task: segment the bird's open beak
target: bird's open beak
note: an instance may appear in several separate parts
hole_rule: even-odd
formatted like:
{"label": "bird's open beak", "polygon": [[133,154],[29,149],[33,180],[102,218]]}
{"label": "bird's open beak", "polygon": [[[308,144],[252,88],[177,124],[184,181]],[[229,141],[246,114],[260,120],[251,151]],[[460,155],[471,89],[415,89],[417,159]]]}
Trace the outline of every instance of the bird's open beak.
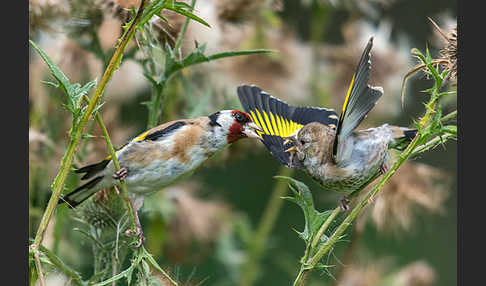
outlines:
{"label": "bird's open beak", "polygon": [[285,152],[296,152],[296,150],[297,150],[295,145],[291,147],[284,151]]}
{"label": "bird's open beak", "polygon": [[242,132],[249,138],[254,138],[261,139],[261,136],[256,131],[263,132],[263,131],[258,125],[253,122],[248,122],[250,123],[245,124],[244,129]]}
{"label": "bird's open beak", "polygon": [[297,136],[296,134],[292,134],[292,135],[282,138],[284,139],[283,144],[286,145],[290,143],[294,143],[294,145],[291,147],[285,150],[284,152],[296,152],[297,150],[296,144],[295,143],[297,142]]}

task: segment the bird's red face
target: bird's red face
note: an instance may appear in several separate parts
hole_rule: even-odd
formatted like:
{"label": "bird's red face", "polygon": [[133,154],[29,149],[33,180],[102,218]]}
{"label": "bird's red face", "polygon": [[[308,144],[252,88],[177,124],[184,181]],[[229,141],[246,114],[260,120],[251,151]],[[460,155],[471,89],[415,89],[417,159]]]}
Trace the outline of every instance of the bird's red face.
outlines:
{"label": "bird's red face", "polygon": [[238,110],[231,110],[231,115],[233,119],[233,122],[229,128],[227,136],[227,142],[230,144],[242,138],[261,138],[256,131],[261,131],[261,129],[253,122],[248,114],[242,111]]}

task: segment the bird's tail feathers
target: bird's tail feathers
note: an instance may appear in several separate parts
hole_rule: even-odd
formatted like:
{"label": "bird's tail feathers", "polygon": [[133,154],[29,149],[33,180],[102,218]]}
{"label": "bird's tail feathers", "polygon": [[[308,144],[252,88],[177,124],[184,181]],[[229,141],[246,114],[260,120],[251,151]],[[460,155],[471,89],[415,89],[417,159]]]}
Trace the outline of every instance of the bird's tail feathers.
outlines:
{"label": "bird's tail feathers", "polygon": [[393,143],[389,147],[400,151],[404,150],[417,134],[417,129],[413,129],[404,127],[394,126],[390,126],[392,133]]}
{"label": "bird's tail feathers", "polygon": [[74,171],[76,173],[85,173],[81,180],[89,179],[105,168],[111,160],[111,156],[109,156],[100,162],[85,166]]}
{"label": "bird's tail feathers", "polygon": [[83,202],[97,192],[101,188],[95,188],[103,178],[105,176],[97,176],[86,183],[78,187],[70,193],[64,196],[59,199],[58,204],[67,203],[70,208],[74,208]]}

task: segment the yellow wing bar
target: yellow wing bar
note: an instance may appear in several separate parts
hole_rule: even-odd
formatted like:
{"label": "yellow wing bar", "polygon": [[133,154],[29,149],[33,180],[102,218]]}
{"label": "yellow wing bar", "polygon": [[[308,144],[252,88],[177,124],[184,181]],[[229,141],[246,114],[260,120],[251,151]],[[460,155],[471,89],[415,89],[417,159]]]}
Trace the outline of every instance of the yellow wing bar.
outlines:
{"label": "yellow wing bar", "polygon": [[263,134],[275,136],[285,137],[289,136],[299,129],[303,127],[303,125],[292,121],[289,121],[285,118],[280,117],[279,115],[275,115],[270,111],[267,115],[267,111],[255,109],[255,113],[253,110],[250,110],[250,115],[252,119],[258,126],[264,130],[264,132],[257,131],[260,136]]}
{"label": "yellow wing bar", "polygon": [[[146,131],[137,137],[132,140],[134,141],[138,141],[136,142],[144,140],[147,136],[149,134],[150,130]],[[121,147],[120,149],[115,152],[115,155],[117,155],[125,146]],[[111,159],[111,155],[108,155],[105,159],[105,160],[110,159]]]}
{"label": "yellow wing bar", "polygon": [[348,104],[348,102],[350,95],[352,89],[354,85],[355,77],[356,74],[353,74],[353,76],[347,92],[345,100],[343,105],[341,114],[340,119],[340,121],[342,121]]}

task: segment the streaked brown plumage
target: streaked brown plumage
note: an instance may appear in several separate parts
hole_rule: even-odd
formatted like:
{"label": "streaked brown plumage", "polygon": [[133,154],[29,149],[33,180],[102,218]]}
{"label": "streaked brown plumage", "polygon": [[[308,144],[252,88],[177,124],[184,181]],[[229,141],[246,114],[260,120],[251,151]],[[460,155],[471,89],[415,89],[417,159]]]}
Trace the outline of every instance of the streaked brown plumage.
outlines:
{"label": "streaked brown plumage", "polygon": [[[66,202],[70,207],[74,208],[100,190],[114,186],[120,186],[120,179],[125,181],[135,213],[143,204],[144,197],[148,194],[159,190],[191,174],[203,163],[214,154],[230,144],[240,139],[248,137],[260,138],[255,132],[260,129],[252,121],[248,114],[238,110],[223,110],[210,115],[193,119],[185,119],[168,122],[147,131],[136,137],[115,153],[121,169],[117,171],[110,155],[100,162],[86,166],[75,171],[77,173],[85,173],[81,180],[90,179],[87,183],[80,186],[60,199],[59,203]],[[143,242],[143,235],[139,221],[138,225],[139,247]]]}
{"label": "streaked brown plumage", "polygon": [[[238,95],[243,106],[253,119],[264,131],[259,133],[263,142],[277,160],[288,167],[302,169],[325,189],[335,191],[347,193],[358,191],[385,171],[389,148],[402,148],[415,136],[416,130],[385,124],[379,127],[356,131],[356,128],[374,106],[383,93],[383,88],[368,85],[371,66],[370,53],[374,41],[371,37],[362,55],[356,71],[352,78],[339,119],[335,110],[313,107],[294,107],[274,97],[254,86],[239,86]],[[340,201],[342,209],[347,209],[346,197]]]}

